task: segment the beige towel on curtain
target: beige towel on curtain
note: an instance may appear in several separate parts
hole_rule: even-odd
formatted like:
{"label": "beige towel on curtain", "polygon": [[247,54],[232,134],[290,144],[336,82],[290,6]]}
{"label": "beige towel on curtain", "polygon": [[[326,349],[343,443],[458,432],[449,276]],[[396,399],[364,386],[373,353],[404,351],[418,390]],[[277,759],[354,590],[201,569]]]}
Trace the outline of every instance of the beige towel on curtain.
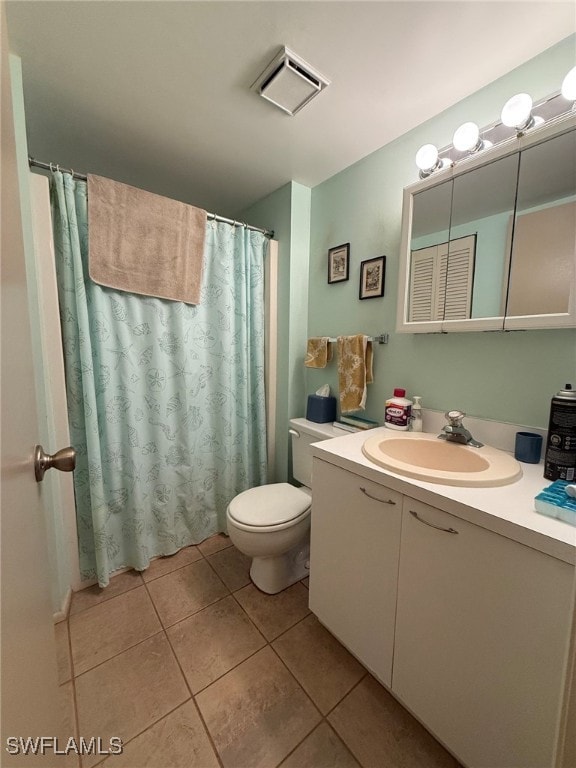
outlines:
{"label": "beige towel on curtain", "polygon": [[119,290],[199,305],[203,269],[206,217],[204,210],[127,185],[88,174],[89,272],[92,280],[102,285]]}
{"label": "beige towel on curtain", "polygon": [[353,336],[341,336],[337,338],[338,358],[339,393],[341,414],[365,409],[367,391],[366,385],[373,382],[373,354],[372,341],[362,334]]}
{"label": "beige towel on curtain", "polygon": [[324,368],[332,358],[332,346],[329,337],[313,337],[308,339],[307,345],[307,349],[304,366],[312,368]]}

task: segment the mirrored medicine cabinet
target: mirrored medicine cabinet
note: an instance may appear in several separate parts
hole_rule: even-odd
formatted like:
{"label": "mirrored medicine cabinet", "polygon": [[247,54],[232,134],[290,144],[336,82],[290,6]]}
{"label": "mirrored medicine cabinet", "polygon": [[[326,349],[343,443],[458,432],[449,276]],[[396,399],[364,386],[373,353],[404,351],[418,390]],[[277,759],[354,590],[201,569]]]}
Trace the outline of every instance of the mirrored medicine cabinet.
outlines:
{"label": "mirrored medicine cabinet", "polygon": [[572,114],[483,151],[404,189],[397,331],[412,333],[576,327],[576,114]]}

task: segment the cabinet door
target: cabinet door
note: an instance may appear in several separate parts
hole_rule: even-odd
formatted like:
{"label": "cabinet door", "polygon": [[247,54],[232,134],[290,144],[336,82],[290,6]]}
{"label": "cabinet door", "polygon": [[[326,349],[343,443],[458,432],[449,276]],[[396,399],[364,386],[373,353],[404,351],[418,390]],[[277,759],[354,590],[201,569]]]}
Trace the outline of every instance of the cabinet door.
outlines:
{"label": "cabinet door", "polygon": [[569,613],[574,572],[572,566],[421,503],[404,498],[393,681],[392,690],[418,718],[470,768],[543,768],[551,766],[569,627]]}
{"label": "cabinet door", "polygon": [[311,519],[310,608],[324,625],[383,683],[390,686],[393,648],[401,519],[402,495],[320,460],[313,459],[313,495]]}

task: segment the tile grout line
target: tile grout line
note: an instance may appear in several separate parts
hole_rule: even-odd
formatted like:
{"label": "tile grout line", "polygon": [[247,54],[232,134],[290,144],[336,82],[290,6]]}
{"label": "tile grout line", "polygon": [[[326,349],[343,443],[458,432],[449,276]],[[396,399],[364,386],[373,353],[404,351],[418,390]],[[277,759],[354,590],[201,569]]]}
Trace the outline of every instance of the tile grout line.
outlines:
{"label": "tile grout line", "polygon": [[281,768],[281,764],[297,749],[301,746],[306,739],[316,730],[325,719],[323,714],[319,708],[306,690],[273,647],[271,643],[268,644],[270,648],[299,688],[304,694],[311,704],[316,712],[320,715],[320,721],[314,724],[288,754],[284,756],[276,768]]}
{"label": "tile grout line", "polygon": [[[76,688],[76,676],[74,670],[74,663],[72,651],[72,642],[70,622],[70,612],[66,618],[68,641],[68,648],[70,668],[72,688],[72,693],[74,716],[75,738],[79,739],[80,736],[79,711]],[[78,764],[79,768],[83,768],[83,764],[82,755],[78,754]]]}
{"label": "tile grout line", "polygon": [[[233,592],[228,586],[224,583],[229,592],[226,596],[206,606],[181,620],[184,621],[223,600],[228,597],[232,597],[242,613],[264,641],[264,645],[239,662],[195,693],[190,689],[176,652],[172,645],[165,627],[166,636],[183,674],[202,723],[208,735],[211,744],[221,765],[220,755],[213,740],[209,729],[206,723],[196,700],[196,695],[205,691],[218,681],[253,657],[268,646],[288,672],[290,676],[312,705],[314,709],[320,716],[320,721],[314,725],[310,729],[289,754],[299,747],[325,719],[316,705],[302,685],[288,668],[272,646],[272,642],[292,629],[311,615],[309,609],[306,615],[284,630],[277,636],[269,640],[264,634],[235,596],[235,593],[241,591],[252,582],[243,586]],[[211,568],[219,576],[212,564],[208,562]],[[177,625],[182,622],[175,622],[170,628]],[[285,755],[281,763],[289,756]],[[150,599],[154,602],[151,594]],[[302,584],[303,589],[307,588]]]}
{"label": "tile grout line", "polygon": [[[281,637],[287,632],[294,628],[295,626],[312,614],[308,607],[308,613],[303,617],[297,620],[291,625],[280,632],[281,633],[269,640],[264,633],[253,620],[244,607],[236,597],[236,594],[251,585],[258,589],[250,580],[250,583],[231,593],[240,607],[252,623],[264,637],[267,643],[271,643]],[[295,583],[301,583],[300,581]]]}
{"label": "tile grout line", "polygon": [[116,659],[124,653],[134,649],[152,639],[160,634],[165,632],[162,626],[159,630],[139,641],[127,647],[95,665],[81,672],[74,677],[74,681],[99,668],[110,661]]}
{"label": "tile grout line", "polygon": [[[68,619],[74,616],[78,615],[101,605],[138,588],[143,585],[144,581],[140,575],[140,583],[136,585],[128,587],[128,588],[118,593],[100,600],[94,604],[70,613]],[[92,587],[89,587],[78,591],[73,594],[79,594],[86,591]],[[138,574],[141,572],[133,571]],[[128,573],[129,571],[124,572]]]}
{"label": "tile grout line", "polygon": [[[107,662],[138,646],[162,633],[167,641],[174,659],[179,669],[189,694],[189,699],[179,704],[174,708],[136,734],[123,744],[128,744],[185,704],[188,700],[192,701],[218,763],[223,766],[219,753],[186,678],[179,659],[169,638],[167,629],[199,613],[203,610],[232,595],[230,587],[225,583],[204,553],[196,548],[201,556],[195,560],[178,567],[154,579],[145,580],[140,574],[140,583],[113,596],[99,601],[94,605],[89,606],[71,615],[78,615],[111,601],[143,586],[144,587],[160,626],[157,631],[140,640],[79,674],[75,674],[72,652],[72,642],[70,622],[70,616],[66,619],[68,635],[67,642],[71,673],[71,680],[73,691],[74,718],[77,735],[80,736],[78,705],[76,691],[76,680],[81,676],[101,666]],[[206,605],[175,623],[165,627],[149,589],[148,584],[202,560],[206,561],[211,570],[229,593]],[[82,756],[78,756],[79,768],[83,768]],[[259,632],[260,636],[267,642],[266,638]],[[218,552],[229,548],[225,547]],[[99,763],[93,767],[98,768]]]}
{"label": "tile grout line", "polygon": [[[170,624],[165,625],[156,607],[152,594],[148,588],[147,589],[148,594],[153,604],[161,624],[162,628],[166,630],[197,613],[214,604],[220,601],[224,597],[218,597],[201,607],[182,617]],[[201,558],[168,572],[155,579],[151,579],[143,584],[147,586],[152,583],[168,577],[187,567],[191,567],[201,562]],[[231,590],[211,564],[208,559],[203,556],[208,566],[224,588],[231,594]]]}
{"label": "tile grout line", "polygon": [[334,711],[344,700],[348,696],[364,681],[366,677],[370,675],[369,671],[362,665],[364,673],[361,677],[342,697],[325,715],[326,719],[331,715]]}
{"label": "tile grout line", "polygon": [[[310,696],[273,647],[272,643],[280,637],[285,634],[307,618],[311,613],[310,611],[302,618],[286,629],[276,637],[270,640],[265,636],[235,596],[235,592],[232,595],[241,609],[245,614],[249,620],[265,639],[266,645],[247,658],[250,658],[268,646],[284,667],[295,682],[297,686],[305,695],[321,718],[320,722],[316,723],[294,747],[288,754],[284,756],[275,768],[280,768],[282,763],[296,750],[325,719],[315,703]],[[243,664],[246,659],[235,666]],[[240,592],[240,589],[235,591]]]}
{"label": "tile grout line", "polygon": [[171,651],[175,659],[186,686],[191,697],[193,698],[193,693],[191,689],[185,674],[182,668],[180,661],[177,656],[171,642],[166,629],[163,625],[162,621],[155,604],[152,596],[149,592],[145,584],[147,591],[148,595],[151,602],[154,610],[162,627],[162,631],[169,645]]}
{"label": "tile grout line", "polygon": [[[158,630],[135,642],[94,665],[74,675],[74,680],[93,670],[98,668],[109,661],[116,658],[126,651],[131,650],[154,637],[164,630],[163,624],[158,616],[160,626]],[[155,613],[157,615],[156,608],[147,590],[146,590]],[[121,593],[120,595],[116,595],[105,602],[113,600],[126,594],[127,593]],[[70,642],[71,646],[71,632],[69,628]],[[97,607],[103,603],[99,603],[98,606],[92,606],[92,608]]]}
{"label": "tile grout line", "polygon": [[[336,734],[338,738],[352,757],[364,768],[360,761],[352,751],[341,735],[332,724],[328,721],[328,717],[342,702],[365,678],[369,673],[363,666],[364,674],[338,701],[326,714],[323,714],[313,699],[304,686],[290,669],[271,643],[279,638],[275,638],[274,641],[269,642],[269,646],[286,669],[296,682],[320,715],[321,719],[286,756],[284,756],[276,768],[281,768],[284,761],[297,750],[312,733],[324,723]],[[292,629],[309,617],[306,616],[289,629]],[[291,630],[286,630],[283,634]]]}
{"label": "tile grout line", "polygon": [[[267,639],[254,623],[239,603],[235,601],[246,617],[264,641],[264,645],[259,648],[228,669],[209,683],[192,694],[194,697],[208,689],[212,685],[237,668],[246,661],[254,656],[266,647],[270,643]],[[233,593],[230,593],[216,602],[220,602],[230,597],[234,597]],[[186,618],[190,618],[194,615],[197,615],[206,609],[202,609],[202,610]],[[213,603],[205,607],[209,608],[215,605],[217,603]]]}
{"label": "tile grout line", "polygon": [[[259,648],[248,656],[220,675],[195,693],[190,689],[192,697],[194,697],[208,688],[227,674],[255,655],[265,647],[269,642],[241,605],[235,600],[236,604],[264,641],[264,645]],[[176,651],[174,650],[167,630],[177,626],[208,609],[229,598],[234,598],[234,593],[229,590],[228,594],[192,613],[175,623],[170,625],[164,629],[168,640],[179,663],[180,664]],[[152,595],[150,595],[153,605],[154,601]],[[183,673],[187,683],[186,675]],[[244,590],[244,587],[239,588]]]}
{"label": "tile grout line", "polygon": [[[230,592],[229,596],[233,597],[240,609],[265,642],[263,646],[255,651],[209,683],[209,684],[192,695],[196,706],[199,710],[199,707],[194,696],[207,690],[214,684],[262,651],[268,646],[275,655],[281,662],[295,682],[297,686],[305,695],[320,716],[321,720],[313,726],[288,754],[283,757],[281,761],[275,768],[280,768],[282,762],[307,739],[310,735],[321,723],[325,719],[320,711],[301,684],[293,674],[286,666],[275,650],[272,646],[272,642],[277,639],[269,640],[262,632],[249,615],[244,608],[234,596],[234,592]],[[284,634],[306,618],[309,614],[285,630],[278,637]],[[210,732],[200,712],[203,724],[209,735],[211,743],[213,743]],[[246,587],[242,587],[235,592],[238,592]],[[217,749],[216,754],[219,756]]]}
{"label": "tile grout line", "polygon": [[[303,622],[313,613],[309,610],[308,614],[283,631],[277,636],[270,640],[264,636],[266,643],[270,648],[320,715],[321,719],[288,754],[284,756],[276,768],[281,768],[282,763],[299,748],[308,737],[324,722],[335,733],[350,755],[361,765],[359,761],[343,738],[333,725],[328,721],[328,717],[342,702],[366,677],[369,673],[363,665],[364,673],[361,677],[336,703],[325,715],[320,710],[308,692],[296,677],[276,650],[271,644]],[[249,615],[240,603],[235,597],[235,593],[231,593],[233,597],[255,627],[260,631]],[[232,670],[228,670],[220,679]],[[248,658],[250,658],[260,651],[257,651]],[[245,662],[240,662],[236,667],[243,663]],[[208,686],[201,690],[207,690]],[[236,592],[242,591],[239,588]],[[304,584],[302,586],[307,589]]]}
{"label": "tile grout line", "polygon": [[[182,672],[178,659],[176,658],[177,662],[187,688],[190,694],[190,698],[180,703],[143,729],[135,734],[127,740],[122,742],[123,747],[130,743],[143,734],[181,707],[188,701],[193,698],[184,674]],[[175,656],[174,652],[166,632],[161,625],[161,629],[157,632],[138,643],[124,650],[128,650],[137,646],[148,640],[152,637],[155,637],[160,634],[164,634],[174,656]],[[156,608],[147,589],[148,596],[152,603],[153,608],[161,624]],[[104,760],[92,767],[94,768],[98,768],[109,758],[104,758]],[[123,653],[125,651],[122,651],[110,658],[115,658]],[[145,582],[143,586],[146,586]],[[96,667],[90,668],[95,669]]]}
{"label": "tile grout line", "polygon": [[[138,643],[127,648],[110,658],[116,658],[127,650],[129,650],[160,634],[164,634],[172,652],[175,655],[167,634],[163,626],[155,605],[149,592],[145,581],[143,585],[145,587],[154,611],[160,623],[160,630],[151,635]],[[135,739],[143,734],[162,720],[174,712],[186,703],[188,699],[177,705],[145,728],[137,733],[126,741],[122,740],[122,746],[129,744]],[[190,694],[191,699],[192,695],[186,680],[185,675],[184,676],[177,658],[176,660],[184,679],[185,684]],[[98,768],[106,759],[93,767]],[[94,669],[97,667],[93,667],[90,669]],[[100,664],[96,666],[102,666]],[[110,659],[105,660],[109,661]]]}
{"label": "tile grout line", "polygon": [[[140,577],[140,583],[134,586],[131,586],[115,595],[103,599],[95,604],[99,605],[132,590],[137,588],[143,584],[154,581],[163,576],[185,567],[195,562],[197,562],[202,558],[207,560],[212,555],[233,547],[232,543],[218,549],[208,555],[204,554],[200,547],[204,542],[197,544],[190,544],[180,548],[177,552],[172,555],[160,556],[154,558],[150,563],[175,556],[186,549],[193,547],[197,550],[202,557],[180,566],[166,573],[152,579],[145,580],[142,574],[146,572],[148,568],[142,571],[138,571],[133,568],[128,568],[117,574],[112,574],[111,580],[119,576],[132,572],[136,574]],[[78,614],[96,606],[90,605],[85,608],[82,608],[72,614],[69,610],[69,617]],[[79,594],[98,585],[94,584],[84,589],[77,590],[73,594]],[[206,541],[213,537],[209,537]]]}
{"label": "tile grout line", "polygon": [[358,764],[362,768],[371,768],[368,766],[363,766],[361,762],[352,751],[348,745],[332,724],[327,719],[325,716],[324,721],[326,724],[339,740],[345,749],[348,753]]}
{"label": "tile grout line", "polygon": [[[363,674],[361,676],[338,700],[325,714],[320,711],[319,706],[313,701],[312,694],[308,693],[304,684],[298,681],[301,686],[319,710],[323,718],[327,718],[330,713],[352,692],[369,673],[365,666],[356,659],[363,670]],[[288,630],[284,634],[297,626],[307,620],[311,616],[315,616],[311,611],[309,614]],[[278,656],[289,671],[291,671],[288,665],[277,650],[270,644],[274,651]],[[340,645],[355,659],[355,658],[340,642],[337,637],[335,638]],[[272,642],[276,642],[283,635],[281,635]],[[296,675],[292,673],[296,680]],[[329,634],[334,637],[330,632]]]}
{"label": "tile grout line", "polygon": [[[186,549],[194,547],[195,551],[199,553],[200,557],[196,558],[196,559],[178,566],[161,574],[152,578],[146,578],[142,577],[144,584],[147,584],[169,575],[188,566],[207,558],[199,547],[201,546],[191,544],[178,550],[174,555],[160,556],[154,559],[151,563],[165,559],[176,557]],[[144,573],[145,571],[140,572]]]}
{"label": "tile grout line", "polygon": [[[230,594],[234,594],[232,588],[225,582],[224,578],[220,575],[215,567],[210,560],[210,558],[216,555],[225,550],[218,550],[218,551],[208,556],[204,556],[207,563],[227,589],[229,590]],[[250,583],[250,578],[248,583],[243,585],[234,591],[238,591],[246,586]],[[231,549],[228,547],[224,549]]]}
{"label": "tile grout line", "polygon": [[[222,596],[207,604],[187,615],[179,619],[173,623],[166,626],[163,624],[161,618],[159,617],[163,629],[166,631],[173,628],[197,615],[207,609],[216,605],[223,600],[231,596],[230,592],[229,594]],[[151,594],[150,596],[153,602]],[[156,606],[154,605],[154,606],[156,610]]]}
{"label": "tile grout line", "polygon": [[324,724],[334,733],[344,748],[360,767],[361,768],[373,768],[373,766],[363,766],[352,752],[348,746],[324,715],[321,721],[305,736],[303,740],[296,745],[282,760],[275,768],[282,768],[283,765],[288,758],[293,755],[304,742],[308,738]]}
{"label": "tile grout line", "polygon": [[[219,765],[224,768],[218,751],[197,702],[189,684],[177,654],[173,646],[167,631],[162,629],[183,678],[186,686],[190,694],[190,698],[195,708]],[[148,594],[159,620],[162,623],[152,596],[147,589]],[[176,709],[183,705],[182,702]]]}
{"label": "tile grout line", "polygon": [[[154,637],[163,632],[183,678],[191,699],[219,765],[223,766],[218,750],[196,700],[196,695],[201,693],[268,646],[294,681],[298,689],[302,691],[320,717],[320,719],[279,763],[278,767],[301,746],[304,741],[324,722],[339,738],[347,751],[356,758],[336,729],[327,718],[339,705],[365,678],[369,673],[365,670],[362,676],[324,716],[310,695],[289,668],[272,644],[303,622],[312,614],[309,608],[306,615],[296,621],[273,638],[268,639],[237,598],[236,594],[250,585],[251,581],[233,591],[224,581],[210,560],[211,556],[230,548],[224,547],[209,555],[205,554],[194,545],[201,556],[193,561],[180,566],[153,579],[144,580],[141,576],[140,584],[89,607],[77,612],[78,614],[109,601],[139,587],[144,586],[160,625],[160,629],[137,643],[124,649],[108,659],[78,675],[74,674],[71,650],[72,638],[68,624],[68,642],[73,684],[76,726],[79,730],[79,723],[75,681],[79,677],[89,671]],[[255,630],[264,643],[261,647],[209,683],[194,694],[191,689],[175,649],[168,634],[168,630],[224,600],[231,596],[244,617]],[[206,560],[211,570],[227,590],[227,594],[221,597],[167,626],[164,626],[148,585],[163,577],[175,572],[202,560]],[[125,742],[130,743],[185,704],[187,701],[181,703]],[[301,587],[308,590],[305,584],[300,580]]]}
{"label": "tile grout line", "polygon": [[[89,605],[74,612],[69,614],[69,616],[77,615],[109,601],[126,593],[146,584],[159,579],[174,572],[203,559],[207,561],[210,556],[205,554],[199,547],[203,542],[197,545],[191,544],[182,548],[172,555],[155,557],[150,563],[177,555],[184,550],[193,547],[202,556],[197,559],[179,566],[165,573],[150,579],[145,579],[142,574],[148,569],[142,571],[138,571],[133,568],[123,571],[118,576],[128,573],[133,572],[140,576],[140,583],[133,586],[131,586],[119,593],[100,600],[93,605]],[[234,545],[230,544],[209,554],[216,554],[227,549]],[[89,586],[84,590],[78,590],[79,593],[86,591],[97,584]],[[220,578],[219,574],[216,571],[216,575]],[[112,574],[112,579],[116,577]]]}
{"label": "tile grout line", "polygon": [[270,642],[270,647],[273,652],[280,661],[283,666],[294,680],[298,686],[303,692],[316,710],[320,715],[321,718],[325,718],[323,714],[320,710],[319,707],[308,692],[304,687],[302,683],[298,680],[295,674],[290,669]]}
{"label": "tile grout line", "polygon": [[323,717],[320,722],[315,725],[310,732],[306,734],[302,740],[296,745],[293,748],[288,754],[284,756],[279,764],[274,768],[282,768],[282,766],[289,757],[291,757],[304,742],[308,738],[326,721]]}
{"label": "tile grout line", "polygon": [[333,724],[327,719],[343,701],[348,696],[370,675],[369,671],[365,668],[365,673],[362,677],[347,693],[325,716],[326,721],[333,730],[349,752],[362,768],[371,768],[371,766],[365,766],[358,755],[354,752],[343,734],[341,734],[336,725]]}
{"label": "tile grout line", "polygon": [[[307,618],[310,614],[298,620],[279,635],[271,640],[268,639],[239,602],[234,597],[235,593],[231,592],[229,594],[193,613],[164,629],[171,644],[167,631],[186,621],[221,602],[230,597],[234,598],[237,605],[252,626],[258,633],[264,642],[262,646],[235,664],[209,683],[196,691],[191,693],[193,697],[205,691],[212,685],[254,656],[266,647],[274,642]],[[245,587],[241,587],[237,592]],[[177,658],[177,654],[175,650],[174,652]]]}

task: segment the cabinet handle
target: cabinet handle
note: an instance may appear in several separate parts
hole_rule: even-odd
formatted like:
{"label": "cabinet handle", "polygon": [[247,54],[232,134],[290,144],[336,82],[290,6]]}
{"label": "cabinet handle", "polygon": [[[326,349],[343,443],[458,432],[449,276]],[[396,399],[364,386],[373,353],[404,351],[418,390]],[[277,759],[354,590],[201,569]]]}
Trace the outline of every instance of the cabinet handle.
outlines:
{"label": "cabinet handle", "polygon": [[396,505],[396,502],[390,499],[386,500],[380,499],[368,493],[364,487],[360,487],[361,492],[362,492],[367,496],[372,499],[380,502],[385,504]]}
{"label": "cabinet handle", "polygon": [[458,534],[459,532],[452,528],[445,528],[434,524],[427,521],[420,517],[416,511],[409,510],[410,514],[420,522],[426,525],[434,528],[441,531],[453,534]]}

